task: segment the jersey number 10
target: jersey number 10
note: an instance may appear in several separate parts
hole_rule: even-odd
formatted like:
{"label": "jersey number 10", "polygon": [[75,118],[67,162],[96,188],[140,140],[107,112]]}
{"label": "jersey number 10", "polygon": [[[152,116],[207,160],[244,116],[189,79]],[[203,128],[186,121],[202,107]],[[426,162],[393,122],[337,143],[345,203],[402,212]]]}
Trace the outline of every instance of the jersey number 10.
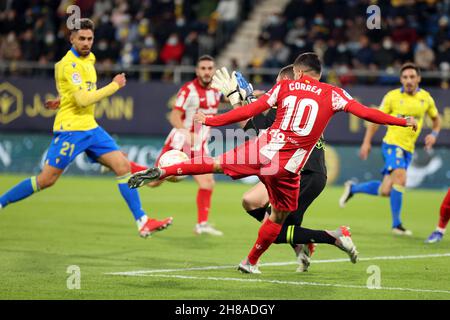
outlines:
{"label": "jersey number 10", "polygon": [[287,97],[283,101],[283,108],[287,108],[286,109],[281,125],[281,130],[290,130],[294,132],[300,136],[305,136],[310,134],[318,114],[318,104],[315,100],[307,98],[302,99],[297,102],[297,97],[292,95]]}

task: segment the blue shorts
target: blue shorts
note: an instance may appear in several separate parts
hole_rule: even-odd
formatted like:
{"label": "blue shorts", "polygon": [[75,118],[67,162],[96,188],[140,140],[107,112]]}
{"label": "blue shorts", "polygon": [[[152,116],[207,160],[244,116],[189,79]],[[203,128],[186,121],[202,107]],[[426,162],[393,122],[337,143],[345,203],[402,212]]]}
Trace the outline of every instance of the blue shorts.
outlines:
{"label": "blue shorts", "polygon": [[85,152],[90,159],[95,162],[102,155],[110,152],[119,150],[118,146],[111,136],[101,127],[86,131],[75,131],[55,132],[50,146],[48,150],[45,163],[54,167],[61,169],[65,169],[80,153]]}
{"label": "blue shorts", "polygon": [[412,158],[412,153],[405,150],[398,146],[394,145],[387,144],[383,142],[382,145],[382,152],[385,164],[381,172],[384,175],[390,174],[393,170],[401,168],[406,170],[409,166],[411,162]]}

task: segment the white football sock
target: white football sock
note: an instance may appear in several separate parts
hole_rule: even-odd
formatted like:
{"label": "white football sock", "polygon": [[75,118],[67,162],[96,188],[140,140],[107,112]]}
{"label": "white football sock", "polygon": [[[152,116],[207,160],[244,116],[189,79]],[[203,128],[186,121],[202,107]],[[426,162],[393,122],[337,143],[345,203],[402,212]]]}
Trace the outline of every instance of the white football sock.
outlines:
{"label": "white football sock", "polygon": [[139,230],[145,225],[148,220],[148,219],[147,215],[145,215],[140,218],[136,220],[136,223]]}

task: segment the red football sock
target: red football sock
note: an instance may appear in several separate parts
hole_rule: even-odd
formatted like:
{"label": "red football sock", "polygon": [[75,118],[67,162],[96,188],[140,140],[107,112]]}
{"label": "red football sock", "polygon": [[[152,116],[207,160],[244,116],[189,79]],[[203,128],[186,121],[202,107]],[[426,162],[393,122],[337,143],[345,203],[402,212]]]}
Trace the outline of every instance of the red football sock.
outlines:
{"label": "red football sock", "polygon": [[214,162],[213,158],[209,157],[196,157],[181,163],[166,167],[162,168],[165,172],[159,179],[161,180],[169,176],[191,175],[199,175],[209,173],[213,173],[214,169]]}
{"label": "red football sock", "polygon": [[133,173],[134,175],[134,173],[148,169],[148,167],[140,165],[134,162],[130,161],[131,173]]}
{"label": "red football sock", "polygon": [[210,206],[211,202],[212,190],[204,189],[199,189],[198,192],[197,197],[198,219],[198,223],[200,223],[208,221],[208,218]]}
{"label": "red football sock", "polygon": [[445,197],[440,208],[440,216],[439,220],[438,227],[442,229],[445,229],[450,219],[450,189],[449,189],[446,196]]}
{"label": "red football sock", "polygon": [[281,230],[282,225],[273,222],[268,218],[262,225],[259,230],[258,237],[255,243],[248,256],[248,261],[253,265],[257,263],[259,258],[269,247],[276,239]]}

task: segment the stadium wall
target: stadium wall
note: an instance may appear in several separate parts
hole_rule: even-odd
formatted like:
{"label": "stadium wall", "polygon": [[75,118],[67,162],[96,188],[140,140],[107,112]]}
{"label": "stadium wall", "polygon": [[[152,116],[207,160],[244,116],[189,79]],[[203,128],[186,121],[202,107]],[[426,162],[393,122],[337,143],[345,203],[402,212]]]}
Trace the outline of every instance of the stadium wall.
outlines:
{"label": "stadium wall", "polygon": [[[13,173],[35,174],[39,172],[44,162],[47,149],[52,137],[50,133],[46,134],[6,134],[0,133],[0,174]],[[358,156],[359,146],[327,144],[326,149],[326,157],[329,184],[341,184],[348,179],[355,179],[359,181],[364,181],[381,178],[380,171],[383,165],[380,147],[374,147],[368,161],[361,161]],[[450,152],[449,148],[439,147],[429,154],[422,149],[417,150],[412,163],[408,172],[408,187],[415,188],[433,188],[444,189],[450,185]],[[147,137],[131,135],[114,135],[123,151],[127,153],[129,159],[138,163],[149,166],[153,165],[156,158],[164,143],[164,137]],[[67,170],[67,174],[80,175],[101,175],[99,164],[91,163],[83,153],[77,157],[75,161]],[[218,179],[230,181],[228,177],[216,175]]]}
{"label": "stadium wall", "polygon": [[[170,125],[166,119],[176,93],[179,87],[173,84],[158,82],[150,82],[146,83],[129,81],[126,87],[113,96],[99,102],[96,108],[96,116],[99,122],[108,132],[120,134],[131,134],[151,136],[165,136],[170,130]],[[10,77],[6,78],[0,78],[0,132],[50,132],[55,112],[44,109],[44,100],[55,97],[56,93],[54,82],[50,79],[29,79],[25,77]],[[365,130],[365,122],[353,116],[349,116],[343,113],[337,115],[330,123],[325,133],[326,140],[331,143],[348,144],[358,144],[362,141]],[[450,91],[437,88],[428,89],[435,100],[443,120],[442,125],[443,129],[438,140],[439,145],[450,147]],[[380,103],[385,93],[393,87],[371,86],[354,86],[346,88],[349,93],[363,103],[374,107]],[[429,132],[431,121],[426,121],[424,131],[418,141],[420,145],[425,135]],[[384,133],[383,129],[377,132],[374,141],[379,143]]]}

